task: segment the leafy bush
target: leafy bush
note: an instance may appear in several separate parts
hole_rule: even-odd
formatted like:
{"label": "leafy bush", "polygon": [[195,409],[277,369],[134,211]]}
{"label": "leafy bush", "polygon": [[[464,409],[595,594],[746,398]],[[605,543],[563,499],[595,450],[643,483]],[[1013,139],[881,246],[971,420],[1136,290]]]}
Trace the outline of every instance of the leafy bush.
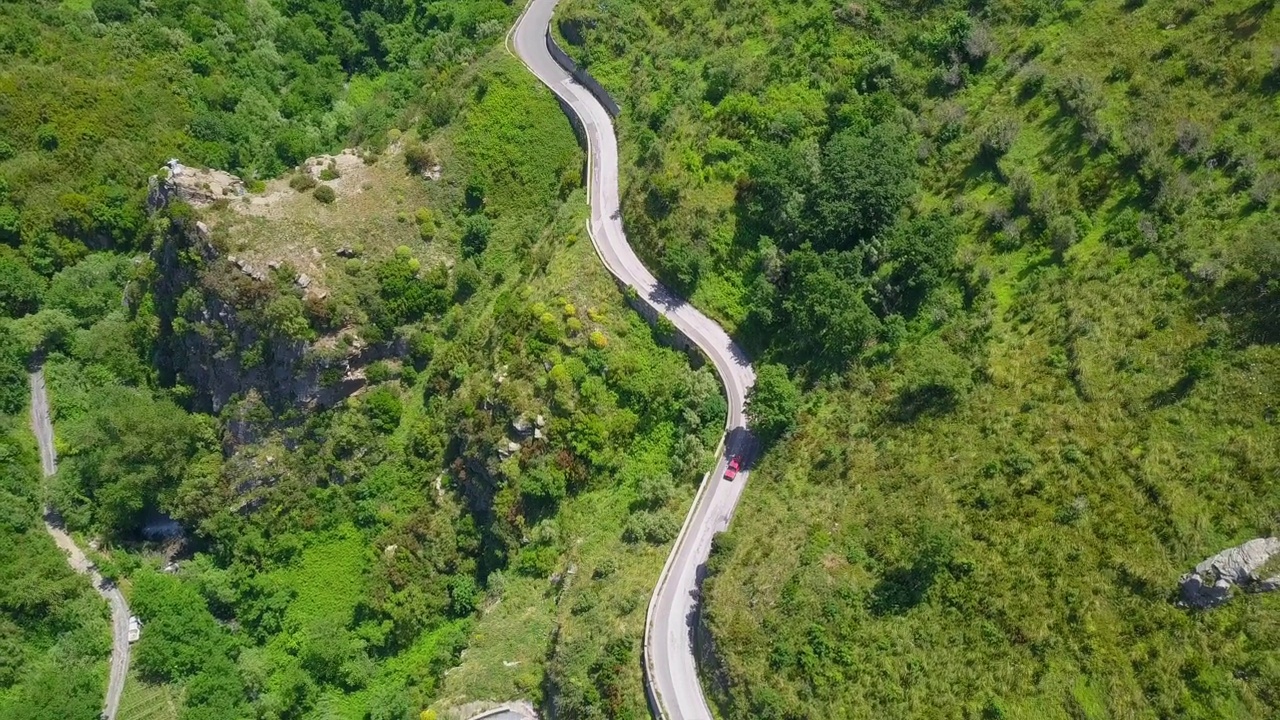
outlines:
{"label": "leafy bush", "polygon": [[473,259],[466,259],[457,265],[454,272],[455,290],[455,300],[460,301],[465,301],[486,285],[486,278]]}
{"label": "leafy bush", "polygon": [[656,545],[664,544],[673,541],[680,529],[680,524],[676,516],[669,512],[638,511],[632,514],[625,523],[622,536],[625,541],[631,543],[637,543],[644,542]]}
{"label": "leafy bush", "polygon": [[637,503],[640,507],[652,510],[663,506],[674,496],[675,488],[671,475],[663,473],[654,475],[646,475],[639,480],[636,487]]}
{"label": "leafy bush", "polygon": [[438,163],[438,159],[434,149],[420,141],[414,140],[405,141],[403,152],[405,163],[410,171],[419,174],[423,174],[435,167]]}
{"label": "leafy bush", "polygon": [[204,421],[183,411],[167,399],[155,399],[145,390],[108,386],[99,390],[94,406],[66,430],[68,446],[56,491],[56,504],[67,516],[69,522],[85,522],[114,536],[122,536],[137,530],[145,510],[160,507],[162,498],[168,501],[186,476],[188,465],[210,451],[213,440]]}
{"label": "leafy bush", "polygon": [[336,194],[332,187],[325,185],[320,185],[314,189],[313,195],[316,200],[324,204],[330,204],[334,202],[336,198]]}
{"label": "leafy bush", "polygon": [[134,661],[139,672],[149,679],[168,682],[192,677],[200,673],[208,664],[225,657],[230,648],[229,639],[193,586],[182,582],[178,578],[151,570],[143,570],[134,579],[134,587],[138,595],[133,598],[132,608],[147,626],[134,651]]}
{"label": "leafy bush", "polygon": [[365,373],[367,381],[372,385],[376,385],[388,381],[394,377],[394,373],[389,363],[380,360],[372,363],[366,368]]}
{"label": "leafy bush", "polygon": [[18,414],[27,404],[27,393],[26,352],[19,339],[7,325],[0,325],[0,415]]}
{"label": "leafy bush", "polygon": [[289,186],[296,191],[303,192],[316,188],[318,184],[317,180],[308,172],[300,172],[294,174],[290,179]]}
{"label": "leafy bush", "polygon": [[846,249],[854,247],[885,230],[905,207],[915,191],[916,164],[912,136],[890,123],[875,125],[869,132],[845,131],[835,136],[823,150],[821,179],[815,191],[813,235],[822,239],[825,248]]}
{"label": "leafy bush", "polygon": [[92,8],[97,19],[104,23],[119,23],[131,21],[138,11],[138,3],[134,0],[93,0]]}
{"label": "leafy bush", "polygon": [[397,392],[390,386],[382,385],[365,394],[362,399],[362,407],[365,414],[369,419],[371,427],[377,432],[384,433],[389,433],[395,430],[399,425],[403,409],[401,398]]}
{"label": "leafy bush", "polygon": [[464,254],[468,256],[478,255],[484,251],[488,244],[492,229],[492,224],[489,218],[483,214],[473,214],[466,217],[463,222],[462,245]]}
{"label": "leafy bush", "polygon": [[784,366],[777,364],[766,364],[758,367],[755,382],[747,397],[746,412],[751,428],[766,445],[782,436],[794,426],[800,403],[800,391],[791,380]]}
{"label": "leafy bush", "polygon": [[129,261],[121,256],[97,252],[55,275],[45,295],[45,306],[64,311],[86,327],[96,322],[114,310],[123,310],[124,283],[129,279]]}
{"label": "leafy bush", "polygon": [[20,316],[37,311],[46,286],[45,281],[9,249],[0,247],[0,314],[11,317]]}

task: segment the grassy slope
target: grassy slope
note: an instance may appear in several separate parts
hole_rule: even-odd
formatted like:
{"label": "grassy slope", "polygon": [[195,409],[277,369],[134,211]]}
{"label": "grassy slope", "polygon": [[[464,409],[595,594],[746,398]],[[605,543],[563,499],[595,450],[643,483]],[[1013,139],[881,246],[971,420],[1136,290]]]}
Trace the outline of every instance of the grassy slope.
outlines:
{"label": "grassy slope", "polygon": [[[1249,596],[1211,614],[1189,614],[1171,604],[1178,576],[1207,555],[1250,537],[1275,533],[1280,434],[1274,421],[1280,359],[1272,334],[1230,308],[1223,277],[1242,271],[1276,234],[1275,212],[1249,199],[1250,177],[1226,166],[1247,157],[1274,173],[1278,108],[1265,91],[1280,20],[1266,3],[1147,3],[1126,8],[1112,3],[1072,3],[1040,25],[995,24],[998,54],[953,97],[925,97],[916,111],[929,142],[920,206],[950,210],[967,228],[960,266],[983,290],[968,304],[957,292],[935,298],[896,357],[811,392],[796,435],[769,454],[758,469],[707,587],[709,622],[732,687],[722,708],[730,717],[1264,717],[1280,702],[1275,596]],[[585,50],[593,71],[641,116],[663,102],[670,106],[658,169],[635,169],[629,182],[637,187],[653,176],[677,178],[682,206],[642,250],[660,259],[661,241],[683,234],[713,238],[700,247],[714,282],[700,282],[693,300],[732,322],[739,318],[741,278],[753,275],[751,238],[738,237],[731,212],[736,169],[707,166],[703,153],[716,138],[715,108],[699,96],[713,61],[740,57],[739,84],[766,104],[780,93],[804,110],[820,77],[858,68],[862,39],[872,37],[909,57],[911,38],[930,29],[940,16],[884,2],[876,28],[831,28],[826,4],[753,3],[730,9],[694,2],[656,10],[615,2],[604,15],[578,3],[567,14],[592,18]],[[1146,123],[1160,156],[1192,122],[1201,125],[1220,160],[1210,163],[1171,149],[1160,240],[1153,252],[1119,246],[1104,238],[1121,210],[1146,208],[1155,183],[1120,169],[1125,130]],[[1010,242],[987,226],[990,208],[1011,203],[1004,179],[1019,171],[1068,198],[1080,217],[1081,239],[1060,264],[1033,238]],[[914,350],[937,339],[962,349],[980,382],[951,413],[902,421],[899,403]],[[1070,76],[1085,76],[1097,89],[1113,152],[1091,151],[1047,88]],[[997,173],[974,160],[981,129],[1008,116],[1022,128]],[[944,102],[963,109],[959,139],[947,143],[936,139]],[[1023,94],[1024,56],[1046,73],[1045,90]],[[624,151],[637,158],[645,129],[624,120]],[[787,65],[799,46],[829,58],[819,65]],[[928,68],[907,83],[927,81]]]}
{"label": "grassy slope", "polygon": [[[501,597],[491,598],[481,615],[460,666],[448,674],[439,703],[446,708],[477,700],[498,700],[527,696],[539,697],[545,665],[558,646],[573,646],[605,634],[620,634],[637,639],[642,633],[645,602],[665,556],[666,547],[633,546],[622,542],[620,532],[634,497],[629,486],[599,488],[565,500],[556,519],[557,529],[569,550],[557,564],[558,571],[576,570],[564,588],[550,587],[545,579],[511,575],[504,579]],[[625,352],[656,352],[650,332],[623,303],[612,279],[600,263],[582,225],[586,214],[578,193],[554,226],[557,244],[572,236],[571,244],[559,248],[529,287],[534,297],[566,299],[585,317],[597,318],[589,324],[603,330],[612,348]],[[673,437],[635,438],[635,464],[640,467],[664,467]],[[629,709],[642,712],[645,707],[638,663],[626,668],[625,684]],[[593,572],[608,558],[618,565],[618,572],[606,578],[592,578]],[[692,488],[684,486],[675,501],[683,511],[692,497]]]}

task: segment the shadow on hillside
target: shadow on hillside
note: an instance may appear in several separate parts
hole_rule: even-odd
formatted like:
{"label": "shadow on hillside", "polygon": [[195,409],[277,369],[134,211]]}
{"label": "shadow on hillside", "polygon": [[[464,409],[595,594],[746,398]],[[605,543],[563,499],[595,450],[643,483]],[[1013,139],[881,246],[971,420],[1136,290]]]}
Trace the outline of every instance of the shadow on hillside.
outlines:
{"label": "shadow on hillside", "polygon": [[917,565],[907,567],[897,568],[887,571],[873,589],[869,606],[871,613],[878,616],[901,615],[916,607],[922,603],[935,582],[935,573]]}

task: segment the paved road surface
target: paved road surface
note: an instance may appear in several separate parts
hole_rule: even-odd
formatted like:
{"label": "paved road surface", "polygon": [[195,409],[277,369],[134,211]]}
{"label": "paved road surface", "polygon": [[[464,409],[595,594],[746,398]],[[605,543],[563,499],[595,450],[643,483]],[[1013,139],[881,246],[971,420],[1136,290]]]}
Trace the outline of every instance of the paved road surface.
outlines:
{"label": "paved road surface", "polygon": [[[90,575],[95,588],[110,603],[113,629],[113,645],[109,680],[105,695],[103,716],[104,720],[115,720],[129,666],[130,647],[128,640],[129,609],[121,592],[113,586],[106,585],[97,571],[93,568],[83,552],[63,529],[61,521],[51,508],[45,507],[45,528],[55,542],[67,555],[69,564],[78,572]],[[38,441],[43,472],[47,478],[56,472],[57,458],[53,443],[53,433],[42,370],[30,375],[31,397],[31,425]]]}
{"label": "paved road surface", "polygon": [[[555,62],[545,45],[545,37],[557,0],[531,0],[508,41],[525,65],[563,101],[583,124],[589,145],[589,170],[590,236],[606,267],[669,318],[711,361],[725,386],[729,408],[726,431],[726,455],[751,454],[754,443],[744,427],[745,394],[754,382],[754,372],[745,354],[716,323],[658,284],[628,244],[620,222],[617,147],[612,121],[602,105]],[[691,629],[698,608],[698,588],[713,535],[727,526],[749,473],[743,471],[733,483],[722,479],[725,461],[722,455],[702,485],[673,548],[650,603],[645,638],[646,679],[660,718],[671,720],[709,720],[711,716],[697,676]]]}

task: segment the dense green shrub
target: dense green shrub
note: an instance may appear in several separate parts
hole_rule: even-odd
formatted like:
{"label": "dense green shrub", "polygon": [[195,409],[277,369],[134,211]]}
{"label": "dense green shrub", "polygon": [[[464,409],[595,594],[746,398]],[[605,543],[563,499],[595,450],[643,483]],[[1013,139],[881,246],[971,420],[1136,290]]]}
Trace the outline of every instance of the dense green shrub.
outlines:
{"label": "dense green shrub", "polygon": [[463,222],[462,245],[464,253],[469,256],[479,255],[487,247],[492,230],[492,222],[485,214],[474,214],[466,217]]}
{"label": "dense green shrub", "polygon": [[93,0],[92,8],[99,21],[106,23],[113,23],[127,22],[133,19],[138,10],[138,4],[133,0]]}
{"label": "dense green shrub", "polygon": [[0,248],[0,313],[11,318],[34,312],[38,307],[45,291],[46,282],[15,254],[7,248]]}
{"label": "dense green shrub", "polygon": [[155,398],[145,390],[109,386],[100,390],[94,406],[66,430],[68,448],[58,476],[57,501],[72,526],[100,529],[110,535],[126,536],[137,531],[139,523],[146,511],[160,508],[161,498],[169,498],[184,478],[188,464],[195,458],[211,450],[212,438],[208,427],[201,418],[184,412],[169,400]]}
{"label": "dense green shrub", "polygon": [[313,195],[316,200],[324,204],[330,204],[334,202],[336,198],[336,194],[332,187],[327,185],[320,185],[313,190]]}
{"label": "dense green shrub", "polygon": [[641,510],[634,513],[628,518],[623,530],[623,539],[630,543],[646,542],[652,544],[659,545],[671,542],[679,532],[680,524],[678,518],[670,512]]}
{"label": "dense green shrub", "polygon": [[161,681],[171,681],[193,677],[219,658],[224,658],[231,647],[227,633],[216,621],[196,589],[172,576],[145,569],[133,580],[137,594],[131,607],[146,625],[145,637],[137,642],[134,657],[137,669],[144,677]]}
{"label": "dense green shrub", "polygon": [[821,177],[815,190],[812,236],[820,238],[824,247],[832,249],[850,249],[878,235],[891,225],[910,200],[915,190],[916,163],[911,135],[890,123],[882,123],[865,133],[847,130],[835,136],[823,149]]}
{"label": "dense green shrub", "polygon": [[296,191],[303,192],[316,188],[318,184],[317,180],[308,172],[303,172],[295,173],[290,179],[289,186]]}
{"label": "dense green shrub", "polygon": [[27,351],[10,327],[0,324],[0,415],[18,414],[26,405],[27,399],[26,364]]}
{"label": "dense green shrub", "polygon": [[765,444],[772,442],[792,428],[795,424],[800,400],[800,391],[789,377],[785,367],[777,364],[767,364],[758,367],[755,382],[748,395],[746,411],[751,428]]}
{"label": "dense green shrub", "polygon": [[417,140],[410,140],[405,142],[403,151],[405,162],[411,172],[422,174],[428,172],[438,164],[438,159],[435,152],[429,145]]}
{"label": "dense green shrub", "polygon": [[54,276],[44,297],[44,307],[62,310],[86,327],[101,319],[113,311],[123,311],[124,286],[129,277],[130,264],[127,258],[106,253],[95,253]]}
{"label": "dense green shrub", "polygon": [[399,395],[391,386],[381,385],[362,397],[362,407],[369,420],[372,427],[376,432],[387,433],[394,431],[399,424],[402,413],[402,402]]}

